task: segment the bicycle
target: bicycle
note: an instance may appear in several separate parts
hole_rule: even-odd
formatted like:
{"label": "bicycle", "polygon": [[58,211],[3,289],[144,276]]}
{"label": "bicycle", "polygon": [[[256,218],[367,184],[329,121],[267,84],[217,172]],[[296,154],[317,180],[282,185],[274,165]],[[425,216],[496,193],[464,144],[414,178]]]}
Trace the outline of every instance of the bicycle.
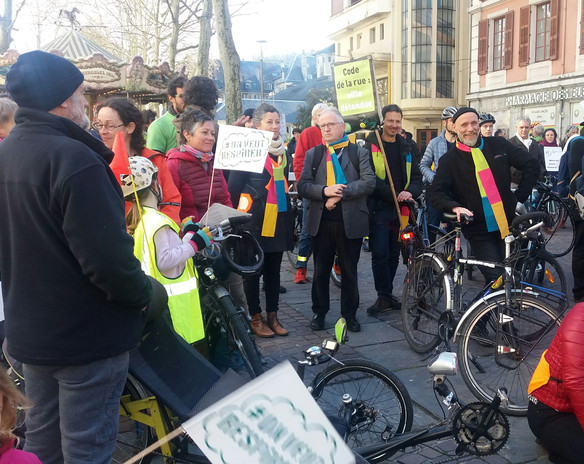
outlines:
{"label": "bicycle", "polygon": [[555,257],[565,256],[573,249],[575,242],[575,218],[572,210],[568,205],[558,194],[553,191],[553,179],[547,175],[545,182],[537,182],[534,188],[529,200],[524,204],[527,211],[543,211],[549,214],[542,229],[545,236],[544,245],[549,252]]}
{"label": "bicycle", "polygon": [[222,337],[225,341],[227,352],[238,352],[249,375],[253,378],[264,372],[260,354],[245,310],[235,303],[223,283],[226,278],[226,270],[218,268],[217,261],[220,257],[227,270],[245,276],[259,273],[263,265],[263,252],[259,244],[250,232],[241,230],[241,225],[249,220],[250,216],[240,216],[224,220],[217,226],[211,229],[214,239],[212,246],[197,254],[193,258],[200,284],[199,291],[205,324],[205,333],[212,358]]}
{"label": "bicycle", "polygon": [[[120,430],[113,462],[122,462],[148,446],[157,438],[164,437],[195,413],[242,385],[242,379],[231,371],[223,376],[173,331],[169,318],[165,315],[150,323],[140,346],[131,352],[129,375],[120,408]],[[382,433],[389,437],[410,430],[413,419],[412,403],[407,391],[396,375],[375,364],[364,360],[337,361],[338,365],[332,366],[318,374],[307,388],[350,446],[364,446],[379,439]],[[206,459],[187,437],[182,434],[161,446],[161,454],[167,463],[182,462],[208,463]],[[340,341],[326,340],[322,348],[312,347],[305,351],[305,360],[298,363],[298,375],[304,380],[304,366],[320,364],[332,359],[346,338],[345,322],[342,318],[336,325]],[[146,464],[152,456],[146,454],[140,462]]]}
{"label": "bicycle", "polygon": [[[508,322],[505,316],[500,323],[489,318],[489,309],[494,313],[502,307],[513,316],[518,311],[516,326],[522,325],[521,339],[513,339],[513,346],[504,345],[502,340],[479,340],[491,350],[487,353],[495,357],[497,350],[518,352],[515,344],[530,344],[526,354],[516,366],[506,365],[500,367],[514,371],[516,376],[508,387],[510,400],[507,412],[521,414],[526,412],[527,405],[526,388],[524,376],[530,376],[533,371],[526,373],[533,358],[537,357],[535,364],[540,360],[535,346],[543,347],[553,331],[548,329],[551,316],[558,322],[567,307],[567,300],[564,293],[525,282],[517,278],[516,264],[525,262],[525,254],[520,250],[514,254],[511,253],[512,245],[516,240],[516,236],[527,240],[532,232],[544,225],[542,221],[523,230],[521,225],[526,222],[545,218],[545,213],[540,212],[519,216],[512,222],[511,233],[505,238],[506,258],[504,263],[481,261],[462,257],[460,247],[461,222],[454,222],[455,250],[450,262],[444,261],[438,253],[423,252],[411,260],[404,286],[402,306],[402,319],[406,340],[415,352],[424,353],[436,348],[441,341],[460,336],[463,341],[459,346],[463,378],[476,397],[489,402],[493,397],[495,385],[491,385],[487,392],[479,387],[472,366],[482,373],[488,373],[473,356],[473,350],[461,348],[474,329],[495,332],[500,339],[501,331],[499,325]],[[495,282],[482,289],[468,309],[462,294],[462,279],[466,263],[504,269],[503,275]],[[481,317],[472,319],[473,323],[467,327],[468,315],[481,311]],[[499,384],[502,376],[509,373],[504,371],[492,382]],[[499,364],[490,367],[489,375]],[[517,369],[521,364],[522,368],[518,374]],[[486,356],[483,349],[480,356]]]}

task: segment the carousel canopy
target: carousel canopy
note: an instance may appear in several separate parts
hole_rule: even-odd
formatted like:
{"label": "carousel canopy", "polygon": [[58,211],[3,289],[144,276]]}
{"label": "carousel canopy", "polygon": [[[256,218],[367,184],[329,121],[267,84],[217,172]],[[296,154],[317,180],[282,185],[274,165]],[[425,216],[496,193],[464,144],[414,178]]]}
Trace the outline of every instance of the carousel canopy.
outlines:
{"label": "carousel canopy", "polygon": [[107,60],[120,63],[123,60],[104,49],[75,30],[71,30],[51,42],[45,45],[41,48],[43,51],[50,52],[57,50],[61,52],[65,58],[74,61],[90,59],[96,53],[103,55]]}

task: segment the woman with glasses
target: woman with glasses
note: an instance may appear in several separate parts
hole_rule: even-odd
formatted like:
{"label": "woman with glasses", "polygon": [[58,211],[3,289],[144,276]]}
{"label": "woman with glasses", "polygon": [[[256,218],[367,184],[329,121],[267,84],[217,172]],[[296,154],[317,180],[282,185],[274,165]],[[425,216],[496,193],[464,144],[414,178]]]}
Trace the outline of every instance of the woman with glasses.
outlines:
{"label": "woman with glasses", "polygon": [[273,136],[268,151],[263,170],[260,174],[240,171],[232,171],[229,177],[228,183],[233,205],[237,204],[239,210],[251,213],[253,218],[246,226],[258,240],[265,254],[263,272],[266,301],[267,324],[262,317],[260,303],[260,289],[259,276],[246,276],[244,280],[245,293],[251,318],[251,327],[257,337],[274,337],[274,334],[283,336],[289,334],[277,318],[280,287],[280,270],[283,252],[292,249],[292,237],[293,229],[290,203],[287,194],[287,183],[289,166],[284,144],[280,135],[280,115],[277,108],[263,102],[253,113],[254,128],[272,132]]}
{"label": "woman with glasses", "polygon": [[[115,136],[118,132],[122,132],[124,137],[127,152],[129,156],[143,156],[150,160],[158,169],[158,178],[162,191],[162,200],[158,209],[180,225],[180,218],[181,196],[173,181],[172,177],[166,163],[166,159],[163,153],[146,148],[143,133],[143,119],[142,114],[132,101],[126,98],[112,97],[99,104],[97,108],[97,116],[92,127],[98,131],[104,143],[108,148],[112,149]],[[126,208],[126,214],[131,206],[127,201]]]}

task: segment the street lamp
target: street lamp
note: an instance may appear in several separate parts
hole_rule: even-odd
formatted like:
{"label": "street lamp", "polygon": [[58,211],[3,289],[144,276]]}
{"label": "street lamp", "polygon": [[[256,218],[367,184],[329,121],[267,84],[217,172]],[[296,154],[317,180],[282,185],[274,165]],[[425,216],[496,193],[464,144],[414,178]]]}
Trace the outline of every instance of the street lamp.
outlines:
{"label": "street lamp", "polygon": [[261,103],[265,102],[264,101],[264,87],[263,66],[263,44],[267,41],[263,40],[257,40],[257,41],[260,45],[260,89]]}

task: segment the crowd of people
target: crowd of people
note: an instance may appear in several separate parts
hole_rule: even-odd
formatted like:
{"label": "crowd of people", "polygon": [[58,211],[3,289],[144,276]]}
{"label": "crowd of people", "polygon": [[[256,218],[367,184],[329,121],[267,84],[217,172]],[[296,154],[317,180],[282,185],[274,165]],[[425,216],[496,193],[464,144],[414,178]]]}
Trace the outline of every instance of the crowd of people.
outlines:
{"label": "crowd of people", "polygon": [[[266,103],[246,111],[234,124],[273,133],[262,172],[224,171],[213,168],[218,126],[213,116],[219,95],[212,80],[201,76],[173,78],[168,87],[168,111],[159,118],[149,110],[142,111],[128,98],[111,97],[96,105],[91,133],[81,72],[72,63],[56,55],[38,51],[21,55],[6,77],[7,97],[0,97],[0,203],[0,261],[7,353],[23,364],[28,399],[33,405],[27,416],[26,450],[44,462],[109,463],[115,443],[119,400],[127,373],[130,351],[138,342],[152,301],[165,292],[174,328],[187,342],[202,350],[206,337],[196,275],[191,258],[212,244],[212,233],[200,222],[210,206],[216,203],[252,214],[246,227],[264,249],[263,288],[260,275],[243,277],[231,272],[225,278],[233,299],[249,312],[253,333],[259,337],[287,336],[289,331],[278,318],[282,253],[293,248],[293,216],[288,194],[289,179],[293,178],[304,209],[294,283],[306,285],[308,257],[315,259],[311,290],[312,330],[323,330],[330,307],[329,273],[337,255],[342,277],[340,311],[350,331],[360,331],[358,265],[364,237],[368,237],[377,300],[365,311],[371,315],[401,308],[400,300],[392,293],[400,254],[399,234],[409,215],[407,205],[427,190],[429,224],[440,224],[444,211],[475,218],[463,230],[477,259],[502,261],[505,241],[518,202],[526,201],[537,179],[545,173],[545,147],[558,147],[558,132],[521,116],[509,141],[500,128],[494,133],[495,117],[468,107],[446,107],[442,114],[442,131],[422,152],[402,128],[403,112],[395,103],[382,108],[380,129],[369,132],[361,143],[352,143],[347,136],[343,116],[336,108],[321,103],[312,108],[312,126],[294,130],[287,146],[281,136],[281,116],[277,108]],[[537,411],[530,410],[530,424],[544,441],[550,436],[537,417],[563,408],[584,424],[580,406],[572,406],[568,378],[564,382],[567,398],[549,403],[549,378],[530,389]],[[561,190],[582,167],[584,139],[575,125],[564,142],[566,172],[556,187]],[[584,225],[578,220],[573,265],[575,301],[584,301],[584,271],[577,261],[584,256]],[[129,156],[129,173],[114,173],[109,166],[121,150]],[[2,416],[0,424],[0,460],[13,441]],[[561,355],[551,358],[554,383],[563,376]],[[0,392],[24,404],[25,399],[4,388],[0,377]],[[491,269],[481,269],[487,282],[497,277]],[[22,454],[19,462],[37,462],[27,454]],[[562,352],[558,341],[549,352]],[[561,332],[563,344],[572,332]]]}

